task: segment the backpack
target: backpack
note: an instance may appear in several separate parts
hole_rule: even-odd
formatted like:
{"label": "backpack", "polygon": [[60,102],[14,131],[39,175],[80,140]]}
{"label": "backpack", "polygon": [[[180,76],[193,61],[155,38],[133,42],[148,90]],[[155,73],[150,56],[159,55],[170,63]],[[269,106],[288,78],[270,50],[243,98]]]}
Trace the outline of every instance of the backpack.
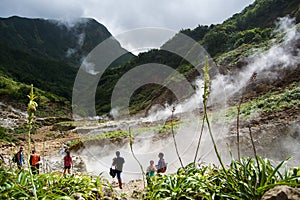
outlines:
{"label": "backpack", "polygon": [[165,173],[167,169],[167,164],[164,160],[163,158],[162,162],[160,159],[157,166],[156,167],[158,168],[157,173]]}
{"label": "backpack", "polygon": [[115,168],[114,170],[111,166],[109,173],[112,177],[113,179],[116,175],[116,173]]}
{"label": "backpack", "polygon": [[18,162],[17,155],[17,153],[15,153],[12,158],[13,163],[14,162]]}

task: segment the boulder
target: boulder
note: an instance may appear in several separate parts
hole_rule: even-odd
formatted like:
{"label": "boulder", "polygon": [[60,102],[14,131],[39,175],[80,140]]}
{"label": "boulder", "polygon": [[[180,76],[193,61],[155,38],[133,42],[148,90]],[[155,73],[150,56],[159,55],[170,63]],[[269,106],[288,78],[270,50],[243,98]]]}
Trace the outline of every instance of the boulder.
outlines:
{"label": "boulder", "polygon": [[85,200],[82,196],[82,194],[80,193],[74,193],[70,196],[72,197],[76,200]]}
{"label": "boulder", "polygon": [[284,185],[282,186],[277,186],[269,190],[262,196],[261,200],[300,200],[300,189],[296,188],[293,188],[289,186]]}
{"label": "boulder", "polygon": [[58,132],[68,131],[76,128],[76,126],[74,126],[67,124],[54,124],[51,129],[51,131],[60,131]]}

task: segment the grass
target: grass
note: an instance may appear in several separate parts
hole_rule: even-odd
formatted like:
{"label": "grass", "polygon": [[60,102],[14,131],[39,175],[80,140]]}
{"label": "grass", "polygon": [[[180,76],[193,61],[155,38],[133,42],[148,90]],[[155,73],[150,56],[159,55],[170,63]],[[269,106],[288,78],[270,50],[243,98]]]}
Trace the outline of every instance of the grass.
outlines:
{"label": "grass", "polygon": [[[81,139],[76,140],[72,141],[69,145],[71,147],[77,145],[78,143],[96,140],[109,139],[120,139],[129,138],[129,132],[126,130],[118,130],[116,131],[112,131],[106,132],[101,134],[93,135],[88,136]],[[178,122],[167,122],[166,124],[162,125],[153,126],[149,127],[145,127],[133,128],[131,129],[131,133],[133,136],[147,133],[152,132],[159,134],[170,134],[171,132],[172,124],[170,123],[173,123],[173,128],[175,128],[175,130],[178,126]]]}
{"label": "grass", "polygon": [[[300,108],[300,84],[293,83],[282,92],[276,92],[268,93],[259,97],[257,97],[241,105],[241,113],[240,117],[245,119],[250,118],[259,113],[264,113],[269,114],[273,112],[278,112],[282,111],[286,109],[291,109]],[[231,107],[227,109],[226,118],[230,121],[229,119],[233,119],[236,115],[236,107]]]}
{"label": "grass", "polygon": [[[40,109],[35,113],[39,117],[60,116],[64,116],[69,115],[71,109],[70,102],[63,98],[53,94],[36,88],[34,88],[37,96],[36,102],[40,105]],[[15,107],[24,110],[26,109],[26,103],[27,105],[26,97],[30,90],[30,86],[23,83],[17,82],[10,78],[5,77],[0,75],[0,101],[4,100],[4,102],[8,102]]]}
{"label": "grass", "polygon": [[151,178],[151,183],[147,188],[146,199],[163,199],[167,198],[174,199],[235,199],[239,200],[246,199],[260,199],[267,190],[277,185],[288,185],[292,187],[300,187],[300,175],[299,177],[300,168],[296,168],[283,170],[286,160],[275,166],[272,164],[270,160],[258,157],[259,162],[259,166],[262,170],[260,171],[255,161],[251,158],[243,158],[241,161],[233,160],[225,170],[212,164],[195,167],[193,162],[184,168],[179,168],[177,173],[164,176],[155,176]]}
{"label": "grass", "polygon": [[0,127],[0,142],[9,143],[15,142],[19,141],[15,138],[10,134],[9,134],[7,129],[1,126]]}
{"label": "grass", "polygon": [[[70,197],[76,193],[80,193],[84,199],[97,199],[97,197],[102,199],[106,196],[103,191],[103,185],[109,185],[109,183],[104,179],[100,177],[93,177],[86,175],[74,176],[74,175],[66,178],[62,177],[60,173],[48,173],[44,174],[34,175],[33,180],[36,186],[36,192],[38,199],[74,199]],[[0,199],[33,199],[33,190],[32,192],[30,173],[26,170],[19,172],[1,167],[0,170]],[[111,190],[109,187],[106,189]]]}

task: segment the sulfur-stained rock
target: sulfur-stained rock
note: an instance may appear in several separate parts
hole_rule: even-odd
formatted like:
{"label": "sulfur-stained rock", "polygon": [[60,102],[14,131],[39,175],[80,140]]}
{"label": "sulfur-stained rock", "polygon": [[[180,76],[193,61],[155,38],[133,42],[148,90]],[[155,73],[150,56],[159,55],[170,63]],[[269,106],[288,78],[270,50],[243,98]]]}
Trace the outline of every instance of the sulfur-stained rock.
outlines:
{"label": "sulfur-stained rock", "polygon": [[265,193],[261,199],[262,200],[300,200],[300,189],[296,188],[293,188],[289,186],[277,186],[269,190]]}

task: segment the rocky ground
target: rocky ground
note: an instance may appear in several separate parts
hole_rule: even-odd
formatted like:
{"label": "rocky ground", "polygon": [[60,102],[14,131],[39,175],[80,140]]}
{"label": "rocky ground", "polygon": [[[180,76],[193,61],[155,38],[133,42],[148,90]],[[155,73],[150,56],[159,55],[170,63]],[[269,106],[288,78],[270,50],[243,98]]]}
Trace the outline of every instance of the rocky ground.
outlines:
{"label": "rocky ground", "polygon": [[[279,160],[285,159],[292,154],[299,151],[295,149],[299,146],[298,142],[300,138],[300,108],[295,109],[288,109],[278,112],[270,114],[260,113],[260,115],[252,119],[241,120],[240,124],[241,144],[241,150],[245,153],[242,155],[253,155],[253,149],[249,132],[251,130],[256,147],[259,154],[266,157],[271,156],[275,157]],[[40,125],[31,135],[32,147],[45,158],[54,157],[58,158],[51,165],[51,169],[45,167],[45,171],[49,170],[58,171],[62,171],[62,152],[67,146],[68,142],[82,138],[84,135],[79,134],[75,131],[73,126],[69,124],[59,126],[56,122],[62,119],[48,118],[50,119],[36,119],[36,123]],[[12,129],[22,124],[26,123],[26,112],[15,109],[0,102],[0,126]],[[27,146],[28,138],[27,133],[15,134],[13,136],[19,138],[21,142],[8,144],[4,143],[0,143],[0,151],[3,156],[7,166],[15,166],[11,161],[12,156],[18,149],[21,145],[25,147],[25,152],[27,152],[28,144]],[[143,189],[143,184],[142,180],[133,180],[125,183],[122,190],[118,188],[117,183],[113,181],[112,186],[116,195],[124,199],[133,199],[140,194]],[[74,172],[84,173],[86,169],[82,159],[74,154],[74,159],[75,165]],[[227,139],[229,145],[233,147],[236,145],[236,126],[233,122]],[[286,146],[294,148],[281,148]],[[281,152],[277,151],[280,146]],[[282,142],[287,140],[289,143]],[[300,159],[300,155],[296,158]],[[62,121],[67,121],[67,118]]]}
{"label": "rocky ground", "polygon": [[[79,134],[70,127],[68,128],[72,130],[67,130],[66,126],[59,126],[56,125],[52,126],[44,126],[40,128],[33,134],[31,134],[31,148],[35,148],[38,153],[42,155],[42,161],[43,163],[40,168],[41,173],[49,171],[55,172],[61,172],[63,164],[62,160],[64,149],[68,147],[69,142],[83,137],[83,135]],[[116,196],[120,199],[136,199],[142,192],[144,187],[142,180],[133,180],[123,184],[123,189],[119,189],[116,180],[111,183],[111,185],[114,190],[112,195]],[[17,152],[20,146],[24,146],[26,155],[28,151],[28,138],[27,134],[22,134],[23,140],[18,143],[14,143],[8,144],[4,143],[0,143],[0,150],[1,154],[4,158],[5,163],[4,163],[7,167],[11,167],[16,168],[16,164],[11,161],[13,154]],[[80,157],[75,154],[72,155],[74,163],[73,173],[85,173],[86,171],[85,165]],[[23,115],[22,120],[26,121],[23,117],[27,115]],[[10,125],[15,126],[11,122]]]}

